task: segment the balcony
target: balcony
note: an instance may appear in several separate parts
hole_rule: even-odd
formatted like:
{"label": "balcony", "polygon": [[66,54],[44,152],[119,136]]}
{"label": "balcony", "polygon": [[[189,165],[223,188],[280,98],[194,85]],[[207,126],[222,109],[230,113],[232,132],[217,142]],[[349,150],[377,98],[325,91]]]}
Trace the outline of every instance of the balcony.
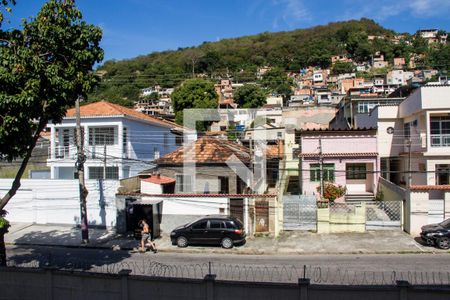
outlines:
{"label": "balcony", "polygon": [[431,147],[450,147],[450,134],[434,134],[436,135],[431,135]]}

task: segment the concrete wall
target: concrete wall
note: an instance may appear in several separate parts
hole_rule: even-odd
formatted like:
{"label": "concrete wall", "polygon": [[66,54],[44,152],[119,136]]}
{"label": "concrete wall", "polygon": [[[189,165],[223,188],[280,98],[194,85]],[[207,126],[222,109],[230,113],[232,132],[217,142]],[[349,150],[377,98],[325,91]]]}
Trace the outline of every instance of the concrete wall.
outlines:
{"label": "concrete wall", "polygon": [[[190,194],[195,193],[200,193],[202,194],[206,192],[211,193],[219,193],[219,176],[228,177],[229,187],[229,194],[237,194],[237,187],[236,180],[237,176],[235,172],[227,166],[213,165],[215,166],[196,166],[196,179],[194,191],[186,192]],[[176,179],[176,175],[184,174],[182,165],[179,167],[162,167],[158,168],[158,170],[162,176],[166,176],[171,178]],[[182,193],[187,193],[185,192],[179,192]],[[176,193],[178,193],[176,188]]]}
{"label": "concrete wall", "polygon": [[159,300],[174,299],[216,300],[229,299],[239,300],[258,299],[262,300],[283,299],[309,300],[318,299],[345,299],[349,300],[364,299],[403,300],[414,299],[442,300],[450,298],[450,290],[445,286],[414,286],[404,281],[397,281],[396,285],[373,286],[335,285],[311,285],[309,279],[299,279],[297,284],[291,283],[273,283],[222,281],[215,280],[215,275],[208,275],[203,279],[189,279],[131,276],[124,272],[120,275],[96,274],[64,271],[0,268],[0,287],[2,299],[46,300],[55,299],[116,300],[138,300],[150,298]]}
{"label": "concrete wall", "polygon": [[[8,213],[8,220],[12,222],[21,222],[43,224],[59,224],[78,225],[80,221],[79,187],[78,180],[21,180],[22,185],[18,192],[10,201],[6,207]],[[92,225],[111,227],[116,226],[116,216],[115,195],[119,186],[119,181],[109,180],[105,181],[93,180],[86,180],[86,186],[89,192],[87,199],[88,222]],[[6,194],[12,184],[12,180],[8,179],[0,179],[0,196]]]}

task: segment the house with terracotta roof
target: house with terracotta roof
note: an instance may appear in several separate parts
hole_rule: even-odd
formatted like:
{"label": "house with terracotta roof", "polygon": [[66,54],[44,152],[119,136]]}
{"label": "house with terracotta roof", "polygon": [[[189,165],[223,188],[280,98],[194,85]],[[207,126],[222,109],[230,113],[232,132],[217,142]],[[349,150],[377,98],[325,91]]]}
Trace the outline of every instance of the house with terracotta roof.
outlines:
{"label": "house with terracotta roof", "polygon": [[[250,149],[236,143],[224,140],[208,137],[202,137],[196,141],[179,148],[173,152],[169,153],[154,161],[157,166],[157,172],[164,176],[172,178],[176,180],[175,193],[184,194],[243,194],[247,188],[247,184],[229,167],[228,160],[234,157],[238,159],[244,166],[249,166],[251,161]],[[195,180],[193,174],[186,174],[184,168],[184,164],[195,164]],[[149,171],[154,172],[155,170]]]}
{"label": "house with terracotta roof", "polygon": [[[84,153],[86,157],[85,170],[87,179],[121,179],[137,175],[141,171],[150,167],[152,161],[174,150],[183,142],[183,128],[177,124],[134,111],[134,110],[104,101],[81,105],[80,113],[84,147]],[[50,167],[52,179],[75,179],[77,171],[75,165],[77,156],[76,137],[76,113],[74,108],[68,110],[66,116],[60,124],[49,123],[50,135],[50,148],[46,165]]]}
{"label": "house with terracotta roof", "polygon": [[300,188],[301,194],[317,194],[320,183],[320,171],[322,163],[322,174],[324,182],[330,182],[347,187],[347,197],[354,199],[362,200],[373,199],[377,186],[379,170],[379,165],[377,149],[377,130],[372,128],[368,129],[338,130],[327,129],[311,130],[301,130],[296,132],[297,139],[301,150],[298,154],[299,162],[301,170],[300,177]]}

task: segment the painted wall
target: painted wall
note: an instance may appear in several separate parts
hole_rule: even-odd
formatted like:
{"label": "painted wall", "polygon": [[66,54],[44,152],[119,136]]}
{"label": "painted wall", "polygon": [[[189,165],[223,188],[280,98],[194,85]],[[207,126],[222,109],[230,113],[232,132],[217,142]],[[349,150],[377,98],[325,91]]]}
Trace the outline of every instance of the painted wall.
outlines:
{"label": "painted wall", "polygon": [[147,200],[154,201],[160,200],[163,202],[162,207],[162,215],[160,228],[163,233],[169,233],[178,226],[185,224],[207,215],[229,215],[229,198],[223,197],[218,198],[216,197],[142,197],[142,202]]}
{"label": "painted wall", "polygon": [[[119,177],[121,180],[125,176],[135,176],[141,171],[152,167],[151,161],[156,157],[160,157],[178,148],[175,141],[175,135],[170,132],[170,128],[147,123],[142,121],[119,117],[107,117],[103,118],[82,118],[81,125],[84,129],[85,133],[85,150],[88,158],[86,162],[85,167],[88,173],[89,167],[95,166],[100,167],[104,166],[104,158],[105,146],[89,146],[88,132],[90,127],[112,126],[115,127],[115,144],[106,146],[106,165],[110,167],[114,166],[119,168]],[[62,178],[67,179],[72,177],[65,173],[66,170],[58,170],[57,167],[73,167],[76,156],[76,149],[73,138],[70,141],[72,148],[70,157],[62,160],[53,158],[48,160],[48,165],[52,167],[52,178]],[[50,128],[75,128],[75,119],[64,119],[62,123],[56,125],[50,124]],[[123,131],[125,127],[127,131],[128,141],[124,150]],[[51,142],[53,149],[57,143]],[[53,140],[57,136],[52,133]],[[62,177],[57,177],[61,174]]]}
{"label": "painted wall", "polygon": [[[22,180],[21,187],[15,196],[11,199],[5,209],[9,212],[8,219],[12,222],[21,222],[43,224],[61,224],[76,225],[80,224],[80,216],[79,189],[78,180]],[[115,195],[119,186],[119,181],[107,180],[108,181],[86,180],[86,186],[89,192],[87,199],[88,222],[92,225],[111,227],[115,227],[117,211],[115,204]],[[12,183],[12,180],[6,179],[0,179],[0,197],[7,193]]]}

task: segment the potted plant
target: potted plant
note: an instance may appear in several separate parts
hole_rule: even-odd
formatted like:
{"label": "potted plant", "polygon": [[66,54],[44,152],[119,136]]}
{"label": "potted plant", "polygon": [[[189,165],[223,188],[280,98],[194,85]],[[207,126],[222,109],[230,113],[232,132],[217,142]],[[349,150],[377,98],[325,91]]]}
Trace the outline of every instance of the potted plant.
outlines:
{"label": "potted plant", "polygon": [[9,226],[10,228],[10,224],[9,222],[5,217],[7,213],[5,210],[0,210],[0,266],[6,266],[6,251],[4,241],[4,236],[8,231]]}
{"label": "potted plant", "polygon": [[[341,185],[337,185],[331,182],[325,182],[324,185],[323,198],[328,199],[333,204],[334,200],[345,195],[346,191],[346,187]],[[317,187],[317,191],[320,192],[320,187],[321,186]]]}

